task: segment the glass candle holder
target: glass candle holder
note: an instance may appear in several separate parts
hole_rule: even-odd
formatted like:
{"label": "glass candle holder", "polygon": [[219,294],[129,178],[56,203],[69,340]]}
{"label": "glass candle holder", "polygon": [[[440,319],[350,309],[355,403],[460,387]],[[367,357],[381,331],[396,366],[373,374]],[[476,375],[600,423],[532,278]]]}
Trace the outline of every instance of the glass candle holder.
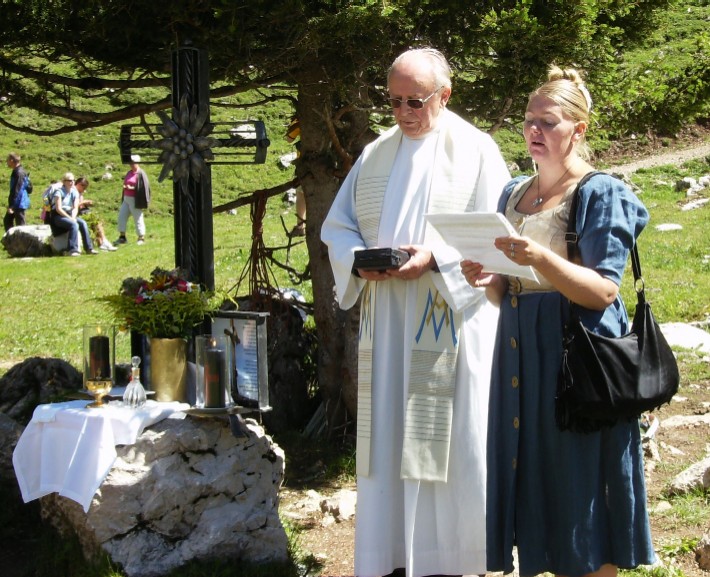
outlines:
{"label": "glass candle holder", "polygon": [[101,397],[110,391],[115,381],[115,342],[116,330],[113,325],[94,324],[83,326],[83,379],[84,389],[92,392],[96,397],[97,407],[102,404]]}
{"label": "glass candle holder", "polygon": [[212,409],[226,408],[233,404],[231,394],[233,367],[233,356],[229,340],[227,336],[197,335],[195,343],[196,375],[195,405],[197,408]]}

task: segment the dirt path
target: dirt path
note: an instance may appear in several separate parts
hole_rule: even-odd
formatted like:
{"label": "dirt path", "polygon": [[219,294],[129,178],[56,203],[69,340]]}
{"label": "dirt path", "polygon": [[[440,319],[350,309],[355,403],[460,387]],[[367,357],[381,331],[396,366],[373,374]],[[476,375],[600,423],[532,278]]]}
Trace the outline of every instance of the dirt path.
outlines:
{"label": "dirt path", "polygon": [[693,159],[702,158],[706,156],[710,156],[710,141],[700,145],[650,156],[622,165],[610,167],[607,171],[629,176],[632,173],[640,169],[666,165],[678,165]]}

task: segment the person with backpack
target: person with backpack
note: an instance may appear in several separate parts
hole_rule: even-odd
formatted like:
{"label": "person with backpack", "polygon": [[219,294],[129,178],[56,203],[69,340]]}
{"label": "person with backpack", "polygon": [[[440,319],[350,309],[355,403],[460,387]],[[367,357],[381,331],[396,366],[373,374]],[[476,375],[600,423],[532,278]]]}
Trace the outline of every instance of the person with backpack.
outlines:
{"label": "person with backpack", "polygon": [[31,189],[29,175],[24,169],[21,164],[21,158],[19,154],[12,152],[8,155],[6,162],[8,167],[12,170],[10,178],[10,186],[7,209],[3,220],[5,232],[14,226],[24,226],[26,222],[25,217],[25,212],[30,206],[30,200],[29,196]]}
{"label": "person with backpack", "polygon": [[52,180],[49,185],[44,191],[42,195],[42,206],[40,216],[41,221],[47,225],[51,225],[51,214],[53,202],[53,198],[56,191],[62,187],[62,182],[59,180]]}
{"label": "person with backpack", "polygon": [[82,218],[78,217],[79,203],[79,193],[74,186],[75,180],[73,173],[69,172],[64,175],[61,188],[55,190],[53,200],[50,223],[52,228],[52,234],[56,236],[68,231],[68,254],[73,257],[81,255],[79,248],[79,233],[85,250],[88,254],[99,254],[93,246],[87,223]]}

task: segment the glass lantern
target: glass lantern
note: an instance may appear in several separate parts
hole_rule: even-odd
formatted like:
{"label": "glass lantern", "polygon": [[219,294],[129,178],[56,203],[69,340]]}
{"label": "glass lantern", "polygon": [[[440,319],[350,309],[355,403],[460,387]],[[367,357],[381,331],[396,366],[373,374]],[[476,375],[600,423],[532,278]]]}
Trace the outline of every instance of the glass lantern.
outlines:
{"label": "glass lantern", "polygon": [[233,369],[233,359],[232,350],[228,336],[198,335],[195,340],[196,380],[195,397],[195,407],[202,409],[223,409],[233,405],[231,394]]}
{"label": "glass lantern", "polygon": [[112,325],[93,324],[95,325],[85,325],[83,329],[83,379],[84,389],[91,392],[96,399],[95,407],[102,406],[102,399],[111,389],[115,381],[115,344],[116,328]]}

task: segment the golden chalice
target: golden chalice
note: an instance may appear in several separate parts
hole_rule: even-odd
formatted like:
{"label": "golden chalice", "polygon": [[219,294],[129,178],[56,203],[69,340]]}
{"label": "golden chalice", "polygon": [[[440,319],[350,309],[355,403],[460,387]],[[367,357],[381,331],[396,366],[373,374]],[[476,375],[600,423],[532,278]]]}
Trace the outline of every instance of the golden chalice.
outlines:
{"label": "golden chalice", "polygon": [[87,408],[101,408],[107,406],[103,401],[103,397],[107,395],[112,389],[112,383],[111,379],[96,379],[90,379],[86,381],[86,389],[91,393],[95,400],[91,403],[87,405]]}

